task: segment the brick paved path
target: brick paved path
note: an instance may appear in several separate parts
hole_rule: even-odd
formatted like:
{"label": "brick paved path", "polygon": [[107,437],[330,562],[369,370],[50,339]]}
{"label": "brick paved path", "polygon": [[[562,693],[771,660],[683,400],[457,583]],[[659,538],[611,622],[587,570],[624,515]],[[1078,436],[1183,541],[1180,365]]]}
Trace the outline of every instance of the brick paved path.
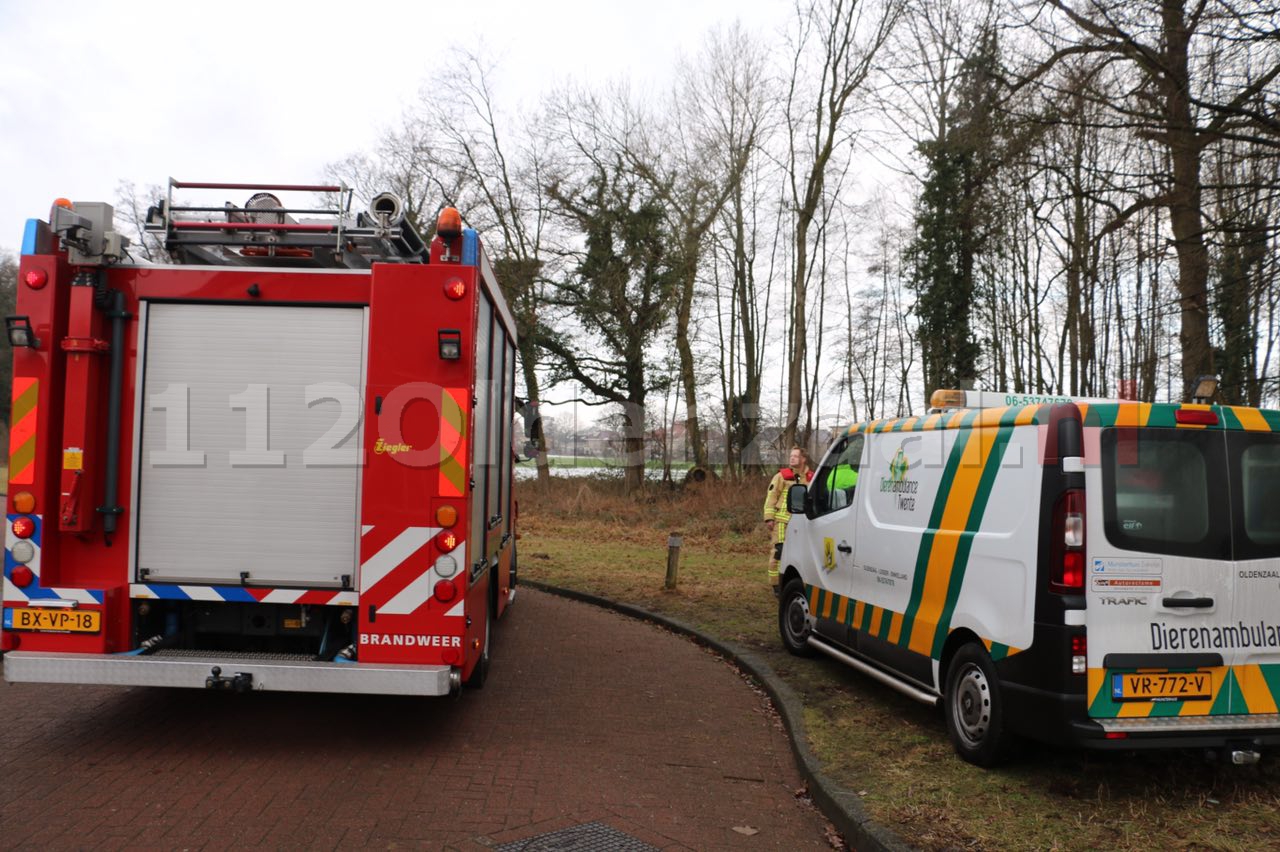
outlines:
{"label": "brick paved path", "polygon": [[762,699],[725,664],[683,638],[596,608],[525,589],[496,632],[493,669],[486,688],[455,700],[282,694],[226,695],[202,691],[0,684],[0,848],[223,848],[231,846],[330,848],[482,848],[595,821],[662,848],[824,849],[825,820],[793,794],[801,784],[784,734]]}

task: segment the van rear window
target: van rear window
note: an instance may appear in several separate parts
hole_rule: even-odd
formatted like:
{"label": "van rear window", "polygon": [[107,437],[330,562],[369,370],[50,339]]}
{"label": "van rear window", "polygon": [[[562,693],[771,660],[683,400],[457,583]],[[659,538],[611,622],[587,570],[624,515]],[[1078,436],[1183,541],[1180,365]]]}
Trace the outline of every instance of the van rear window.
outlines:
{"label": "van rear window", "polygon": [[1249,539],[1258,544],[1267,545],[1280,545],[1280,485],[1280,445],[1253,445],[1245,449],[1242,455],[1243,516],[1245,531]]}
{"label": "van rear window", "polygon": [[1146,428],[1138,429],[1112,428],[1102,432],[1102,450],[1104,490],[1104,524],[1108,540],[1114,545],[1129,550],[1219,559],[1230,558],[1230,522],[1223,471],[1224,448],[1220,432]]}
{"label": "van rear window", "polygon": [[1228,438],[1228,456],[1231,460],[1235,488],[1232,497],[1235,520],[1235,559],[1240,560],[1280,557],[1280,434],[1255,432],[1230,434]]}

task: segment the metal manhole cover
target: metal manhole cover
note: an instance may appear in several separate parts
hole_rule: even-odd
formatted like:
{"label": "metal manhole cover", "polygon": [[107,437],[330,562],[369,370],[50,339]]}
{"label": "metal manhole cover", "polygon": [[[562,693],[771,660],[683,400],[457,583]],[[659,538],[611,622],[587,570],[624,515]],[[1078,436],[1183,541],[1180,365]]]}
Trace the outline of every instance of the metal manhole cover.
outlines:
{"label": "metal manhole cover", "polygon": [[657,852],[657,848],[599,822],[592,822],[541,835],[503,844],[494,848],[500,852],[597,852]]}

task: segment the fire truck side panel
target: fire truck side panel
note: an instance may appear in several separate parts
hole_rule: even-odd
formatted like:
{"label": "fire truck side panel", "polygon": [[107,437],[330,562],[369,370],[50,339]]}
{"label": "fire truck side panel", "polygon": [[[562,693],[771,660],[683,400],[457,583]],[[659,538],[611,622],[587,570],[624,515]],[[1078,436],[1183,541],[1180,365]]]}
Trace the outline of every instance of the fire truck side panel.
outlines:
{"label": "fire truck side panel", "polygon": [[[470,349],[474,344],[474,271],[455,267],[378,265],[374,269],[370,314],[371,338],[380,342],[369,352],[360,584],[359,658],[363,662],[433,663],[463,664],[463,634],[468,613],[462,604],[466,589],[468,454],[471,386]],[[461,357],[451,361],[440,357],[440,331],[457,331],[461,336]],[[439,523],[438,511],[444,504],[453,508],[457,520],[448,528]],[[457,279],[468,295],[456,300],[445,296],[445,286]],[[446,555],[455,567],[449,577],[442,576],[436,565]],[[436,585],[448,579],[455,593],[437,594]]]}
{"label": "fire truck side panel", "polygon": [[[483,479],[484,535],[483,563],[472,561],[477,569],[486,569],[493,587],[488,593],[494,612],[501,616],[510,601],[514,555],[513,450],[515,331],[514,320],[503,299],[487,257],[477,249],[479,268],[478,280],[484,288],[479,314],[492,313],[492,320],[487,359],[477,359],[476,376],[487,377],[487,398],[490,411]],[[464,263],[468,253],[464,243]],[[477,489],[482,484],[477,477]]]}

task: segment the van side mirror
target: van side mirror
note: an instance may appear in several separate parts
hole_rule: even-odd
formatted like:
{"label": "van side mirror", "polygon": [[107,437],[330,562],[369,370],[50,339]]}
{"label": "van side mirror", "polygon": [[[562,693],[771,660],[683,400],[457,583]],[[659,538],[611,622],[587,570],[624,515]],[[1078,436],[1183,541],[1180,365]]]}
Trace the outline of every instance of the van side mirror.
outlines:
{"label": "van side mirror", "polygon": [[803,514],[806,509],[806,503],[807,487],[803,484],[795,484],[790,487],[787,496],[787,505],[788,511],[792,514]]}

